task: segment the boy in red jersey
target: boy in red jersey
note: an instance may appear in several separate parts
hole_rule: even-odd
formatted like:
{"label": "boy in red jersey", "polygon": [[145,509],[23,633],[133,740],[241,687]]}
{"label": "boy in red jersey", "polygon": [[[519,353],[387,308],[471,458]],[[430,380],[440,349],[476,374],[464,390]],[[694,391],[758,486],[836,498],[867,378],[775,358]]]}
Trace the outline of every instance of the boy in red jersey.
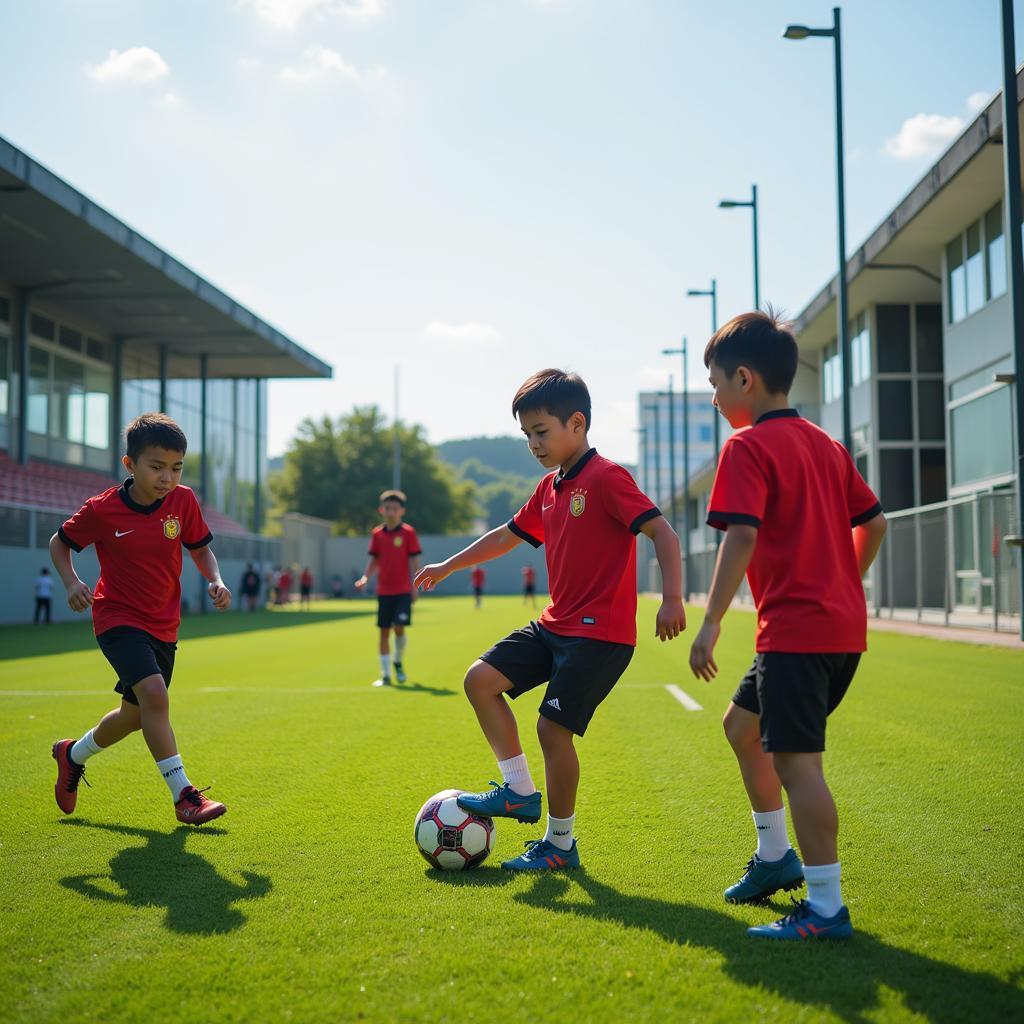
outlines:
{"label": "boy in red jersey", "polygon": [[679,544],[675,533],[625,469],[599,455],[588,443],[592,401],[581,377],[551,368],[534,374],[519,389],[511,406],[535,457],[547,468],[559,467],[544,477],[525,506],[504,526],[492,531],[443,563],[425,566],[415,581],[429,591],[455,571],[502,556],[523,541],[537,548],[545,543],[551,602],[539,619],[503,638],[468,669],[464,687],[498,763],[504,784],[485,793],[460,795],[457,802],[466,811],[536,823],[541,817],[541,797],[532,780],[506,694],[512,699],[547,682],[539,710],[538,735],[544,756],[549,808],[545,837],[527,844],[527,852],[501,866],[511,870],[553,870],[580,866],[573,830],[580,768],[573,737],[583,736],[598,705],[606,698],[630,662],[636,643],[637,589],[635,535],[642,532],[653,540],[663,577],[663,602],[657,614],[656,633],[664,642],[685,629]]}
{"label": "boy in red jersey", "polygon": [[[126,429],[126,452],[122,463],[130,475],[124,483],[88,500],[52,537],[49,545],[52,561],[67,590],[69,607],[79,613],[91,607],[97,643],[118,675],[115,691],[121,694],[121,704],[79,740],[65,739],[53,744],[52,754],[59,767],[55,795],[60,810],[69,815],[74,809],[87,759],[139,729],[170,791],[178,821],[197,825],[226,813],[225,805],[206,799],[187,779],[169,719],[168,689],[173,672],[181,599],[182,546],[186,547],[206,581],[215,607],[222,611],[230,606],[231,594],[223,582],[209,542],[213,539],[192,489],[179,485],[187,443],[181,428],[165,414],[151,413],[137,417]],[[76,575],[71,554],[94,543],[102,571],[94,591]]]}
{"label": "boy in red jersey", "polygon": [[473,591],[475,603],[475,607],[479,610],[482,606],[482,600],[486,578],[486,571],[480,565],[473,565],[471,572],[471,583]]}
{"label": "boy in red jersey", "polygon": [[[774,923],[747,930],[754,937],[794,940],[819,937],[843,938],[853,934],[848,909],[842,904],[837,849],[838,817],[822,768],[827,718],[845,696],[866,645],[866,606],[861,578],[874,561],[887,528],[882,509],[843,446],[789,407],[788,393],[797,369],[798,349],[790,329],[771,311],[741,314],[722,327],[709,341],[704,356],[717,407],[736,431],[723,445],[709,504],[707,524],[726,532],[717,560],[703,624],[692,645],[690,664],[695,675],[710,681],[718,672],[713,656],[722,620],[745,573],[757,606],[756,659],[732,699],[723,723],[751,803],[759,845],[742,878],[724,893],[728,902],[759,902],[780,889],[795,889],[806,879],[809,897],[791,914]],[[781,789],[786,789],[804,864],[789,845]]]}
{"label": "boy in red jersey", "polygon": [[368,552],[369,561],[363,575],[354,584],[357,591],[362,591],[373,576],[377,575],[379,646],[381,675],[372,685],[376,687],[391,685],[390,631],[395,632],[395,677],[399,684],[405,683],[404,656],[407,644],[406,628],[411,625],[412,603],[415,599],[411,579],[419,570],[420,543],[413,527],[402,522],[406,509],[406,496],[401,490],[389,490],[381,493],[378,511],[384,522],[372,531]]}
{"label": "boy in red jersey", "polygon": [[531,565],[524,565],[521,570],[523,583],[524,604],[529,602],[531,609],[536,606],[535,595],[535,585],[536,573],[534,569]]}

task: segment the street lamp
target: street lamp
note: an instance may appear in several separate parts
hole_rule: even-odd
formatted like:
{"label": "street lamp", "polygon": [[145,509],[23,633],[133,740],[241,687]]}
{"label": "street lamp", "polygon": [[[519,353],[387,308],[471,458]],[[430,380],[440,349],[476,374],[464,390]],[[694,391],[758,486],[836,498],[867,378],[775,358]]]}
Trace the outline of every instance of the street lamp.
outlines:
{"label": "street lamp", "polygon": [[[718,330],[717,315],[717,284],[716,279],[712,279],[710,288],[705,290],[695,289],[688,290],[687,295],[691,297],[711,297],[711,325],[712,335]],[[717,461],[720,448],[720,415],[716,409],[713,425],[714,457]]]}
{"label": "street lamp", "polygon": [[847,284],[846,275],[845,199],[843,142],[840,7],[834,7],[833,12],[834,19],[832,28],[812,28],[802,25],[789,25],[784,32],[784,39],[801,40],[811,37],[832,37],[834,47],[837,190],[837,233],[838,255],[837,331],[840,344],[842,368],[842,428],[844,445],[852,454],[852,439],[850,405],[851,375],[849,344]]}
{"label": "street lamp", "polygon": [[688,580],[690,549],[690,527],[688,515],[689,466],[688,391],[688,370],[686,338],[684,336],[680,347],[676,349],[662,349],[662,356],[682,355],[682,408],[683,423],[682,427],[683,479],[683,536],[684,576],[684,601],[688,595]]}
{"label": "street lamp", "polygon": [[760,309],[759,268],[758,241],[758,192],[756,183],[751,185],[751,197],[750,201],[728,200],[724,199],[719,201],[719,208],[725,209],[740,208],[748,208],[752,209],[753,233],[753,274],[754,308]]}

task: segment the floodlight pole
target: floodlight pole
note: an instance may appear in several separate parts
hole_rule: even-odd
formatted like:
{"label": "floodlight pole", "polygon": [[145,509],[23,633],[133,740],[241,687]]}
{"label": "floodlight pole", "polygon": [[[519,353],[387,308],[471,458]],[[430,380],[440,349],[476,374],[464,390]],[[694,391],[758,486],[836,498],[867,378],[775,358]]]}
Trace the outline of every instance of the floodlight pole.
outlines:
{"label": "floodlight pole", "polygon": [[683,510],[682,522],[683,542],[684,576],[683,596],[685,600],[688,596],[689,563],[690,553],[690,528],[688,512],[689,471],[688,380],[687,342],[684,336],[679,349],[662,349],[662,355],[682,355],[682,432]]}
{"label": "floodlight pole", "polygon": [[667,393],[668,405],[669,470],[670,504],[671,517],[670,522],[674,530],[677,529],[676,464],[674,400],[673,379],[671,373],[668,378],[668,389]]}
{"label": "floodlight pole", "polygon": [[718,203],[721,209],[742,208],[750,208],[752,212],[753,242],[753,282],[754,310],[760,309],[759,264],[758,220],[758,189],[756,184],[751,184],[751,197],[750,201],[728,200],[722,200]]}
{"label": "floodlight pole", "polygon": [[[712,277],[710,288],[705,290],[697,289],[690,289],[686,294],[691,297],[699,297],[706,296],[711,298],[711,327],[712,335],[716,333],[718,329],[717,304],[717,280]],[[717,409],[713,424],[714,457],[717,462],[720,449],[720,414]]]}

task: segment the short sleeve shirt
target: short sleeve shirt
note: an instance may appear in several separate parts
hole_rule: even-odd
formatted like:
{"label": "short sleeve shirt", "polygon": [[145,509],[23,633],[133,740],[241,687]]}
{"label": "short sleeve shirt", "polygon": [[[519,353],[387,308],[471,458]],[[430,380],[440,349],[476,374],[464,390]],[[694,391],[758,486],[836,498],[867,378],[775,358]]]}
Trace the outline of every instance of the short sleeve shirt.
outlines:
{"label": "short sleeve shirt", "polygon": [[377,592],[379,596],[387,596],[411,593],[410,559],[421,554],[421,548],[415,529],[407,524],[401,523],[392,530],[382,524],[372,531],[368,553],[376,559],[378,567],[378,581]]}
{"label": "short sleeve shirt", "polygon": [[101,572],[94,591],[92,614],[96,635],[120,625],[141,628],[162,641],[175,642],[180,621],[182,546],[195,550],[209,544],[213,538],[193,490],[180,484],[164,497],[145,507],[131,499],[131,478],[123,484],[92,498],[57,530],[59,538],[76,553],[91,544],[95,545]]}
{"label": "short sleeve shirt", "polygon": [[540,615],[539,623],[555,634],[635,645],[637,596],[636,535],[646,522],[661,514],[625,469],[591,449],[566,473],[551,473],[542,479],[530,499],[507,524],[512,532],[535,547],[545,546],[551,602]]}
{"label": "short sleeve shirt", "polygon": [[759,536],[746,574],[757,609],[756,651],[798,653],[854,653],[866,650],[866,604],[853,543],[852,529],[882,512],[878,499],[863,480],[844,446],[791,409],[763,415],[754,426],[737,432],[723,444],[709,505],[707,523],[723,531],[733,524],[756,526]]}
{"label": "short sleeve shirt", "polygon": [[479,588],[483,587],[486,579],[486,572],[481,568],[477,568],[471,571],[471,583],[474,588]]}

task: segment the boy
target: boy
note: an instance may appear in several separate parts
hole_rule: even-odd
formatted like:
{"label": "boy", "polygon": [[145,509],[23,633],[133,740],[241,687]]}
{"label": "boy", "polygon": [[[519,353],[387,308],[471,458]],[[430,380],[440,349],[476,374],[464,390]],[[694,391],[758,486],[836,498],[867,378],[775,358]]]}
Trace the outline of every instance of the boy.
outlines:
{"label": "boy", "polygon": [[411,625],[412,603],[416,597],[410,580],[419,570],[420,543],[413,527],[402,522],[406,509],[406,496],[401,490],[387,490],[380,495],[378,512],[384,523],[373,529],[368,551],[369,561],[363,575],[354,584],[357,591],[362,591],[373,576],[378,575],[378,607],[379,649],[381,676],[371,685],[381,687],[391,685],[390,630],[395,629],[395,678],[400,685],[407,679],[403,664],[407,641],[405,630]]}
{"label": "boy", "polygon": [[[121,706],[107,714],[77,742],[68,738],[55,743],[51,752],[59,767],[54,796],[65,815],[73,812],[87,760],[140,728],[172,797],[178,821],[197,825],[223,815],[227,807],[204,797],[187,779],[169,719],[168,700],[180,620],[182,547],[186,547],[205,580],[215,607],[222,612],[230,606],[231,596],[220,576],[217,561],[209,547],[212,536],[191,488],[179,486],[187,444],[182,428],[164,414],[150,413],[135,418],[126,429],[126,453],[122,461],[129,475],[123,484],[92,498],[53,535],[49,545],[52,561],[66,588],[71,609],[79,613],[91,607],[97,643],[119,677],[114,689],[121,694]],[[71,556],[90,544],[95,544],[102,571],[94,592],[77,576]]]}
{"label": "boy", "polygon": [[300,608],[308,611],[310,607],[312,590],[314,578],[310,567],[306,566],[302,571],[300,578]]}
{"label": "boy", "polygon": [[482,608],[482,600],[486,576],[486,572],[481,565],[473,565],[471,572],[471,582],[475,603],[475,607],[478,609]]}
{"label": "boy", "polygon": [[49,625],[51,621],[51,609],[53,586],[53,578],[46,567],[42,567],[39,575],[34,582],[35,607],[34,618],[34,624],[38,624],[42,621]]}
{"label": "boy", "polygon": [[261,584],[260,577],[253,564],[249,563],[242,578],[241,592],[245,599],[249,611],[254,613],[257,609],[257,601]]}
{"label": "boy", "polygon": [[[837,848],[838,818],[822,769],[826,719],[842,700],[866,646],[866,607],[861,578],[875,559],[887,527],[881,508],[843,446],[789,407],[788,395],[797,367],[798,349],[790,329],[772,311],[741,314],[722,327],[708,342],[704,358],[714,391],[713,403],[737,431],[723,446],[709,504],[707,524],[725,532],[708,598],[704,622],[691,647],[690,664],[695,675],[708,681],[718,673],[713,654],[723,618],[745,573],[757,606],[756,658],[732,699],[723,723],[751,803],[759,843],[742,879],[724,892],[727,902],[760,902],[776,891],[795,889],[806,879],[809,898],[776,923],[748,929],[750,936],[790,940],[820,937],[843,938],[853,933],[848,910],[842,903]],[[789,845],[781,789],[786,789],[804,864]]]}
{"label": "boy", "polygon": [[663,577],[664,600],[657,614],[657,635],[664,641],[677,636],[686,626],[681,594],[681,561],[677,536],[650,499],[641,492],[627,471],[590,448],[591,399],[581,377],[551,368],[534,374],[518,390],[511,405],[535,458],[552,471],[541,480],[531,498],[506,526],[495,529],[443,563],[425,566],[415,581],[429,591],[454,571],[505,555],[523,540],[535,547],[545,544],[552,602],[536,621],[502,639],[468,669],[464,687],[498,763],[504,784],[490,791],[460,796],[457,803],[468,811],[536,824],[541,814],[541,796],[533,782],[506,694],[512,699],[547,682],[537,728],[544,759],[549,808],[545,837],[527,844],[526,852],[501,866],[511,870],[555,870],[580,866],[580,859],[573,834],[579,767],[573,736],[583,736],[593,714],[628,666],[636,644],[637,589],[635,535],[641,531],[653,540]]}
{"label": "boy", "polygon": [[534,569],[531,565],[524,565],[521,570],[523,583],[523,587],[524,605],[528,602],[531,608],[535,608],[536,604],[535,597],[535,585],[536,573]]}

